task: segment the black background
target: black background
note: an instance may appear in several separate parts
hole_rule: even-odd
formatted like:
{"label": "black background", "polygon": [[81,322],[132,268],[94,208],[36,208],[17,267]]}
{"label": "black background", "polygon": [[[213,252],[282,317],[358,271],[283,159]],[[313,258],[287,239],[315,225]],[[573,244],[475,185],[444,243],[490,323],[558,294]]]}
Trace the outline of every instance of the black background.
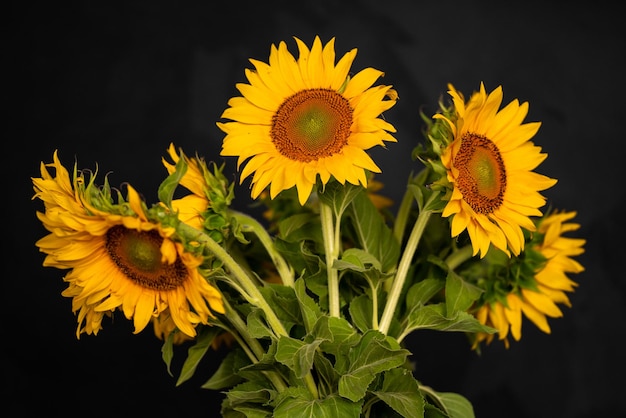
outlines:
{"label": "black background", "polygon": [[[550,321],[552,335],[543,334],[526,321],[522,340],[507,350],[494,343],[480,357],[470,351],[462,335],[419,332],[408,341],[417,358],[417,377],[440,391],[460,392],[473,402],[477,417],[610,417],[626,415],[624,337],[626,283],[620,261],[624,255],[624,97],[624,25],[617,10],[598,1],[574,7],[572,3],[477,1],[452,2],[338,1],[309,2],[45,2],[17,2],[9,5],[4,87],[8,92],[3,185],[7,188],[3,216],[10,237],[4,243],[2,368],[5,416],[149,416],[218,416],[221,394],[199,389],[224,353],[209,356],[194,379],[176,388],[160,357],[160,343],[149,330],[133,336],[131,324],[120,315],[97,336],[76,337],[70,300],[61,296],[63,271],[42,267],[43,256],[33,243],[46,234],[34,215],[41,203],[33,200],[31,177],[39,177],[39,163],[50,162],[56,148],[65,167],[95,168],[96,162],[114,186],[128,181],[154,203],[158,184],[166,174],[160,160],[170,142],[218,162],[222,132],[215,126],[230,97],[237,95],[234,84],[245,81],[243,68],[251,68],[248,57],[267,62],[270,45],[285,40],[295,55],[294,35],[309,45],[317,33],[325,44],[334,35],[338,57],[355,47],[359,49],[352,71],[372,66],[387,73],[380,83],[394,85],[401,99],[385,116],[397,129],[397,143],[371,153],[382,169],[386,191],[397,200],[412,167],[410,151],[421,138],[420,107],[432,114],[449,81],[468,96],[484,80],[488,92],[502,84],[506,103],[516,98],[531,103],[527,120],[543,122],[533,141],[550,155],[537,171],[560,181],[545,193],[553,207],[578,211],[579,237],[587,238],[586,253],[578,258],[587,271],[570,277],[580,283],[563,318]],[[249,203],[246,183],[237,195],[236,207],[245,209]]]}

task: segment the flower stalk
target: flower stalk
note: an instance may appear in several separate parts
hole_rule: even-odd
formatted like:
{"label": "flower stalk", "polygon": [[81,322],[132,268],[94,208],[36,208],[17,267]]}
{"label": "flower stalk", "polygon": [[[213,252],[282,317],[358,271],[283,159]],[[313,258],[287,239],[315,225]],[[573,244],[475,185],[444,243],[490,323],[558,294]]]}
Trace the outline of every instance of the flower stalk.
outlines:
{"label": "flower stalk", "polygon": [[[234,338],[238,340],[240,346],[255,365],[263,356],[264,352],[263,348],[257,340],[251,336],[246,324],[240,317],[238,312],[235,311],[230,305],[227,300],[224,300],[224,304],[228,321],[232,324],[236,331],[234,334]],[[274,371],[264,371],[265,376],[271,381],[277,391],[281,392],[287,389],[288,385],[280,375]]]}
{"label": "flower stalk", "polygon": [[[267,302],[254,283],[250,278],[242,267],[231,257],[229,253],[209,236],[198,230],[183,223],[179,223],[177,229],[178,233],[185,236],[190,237],[201,245],[205,245],[207,249],[223,262],[236,279],[238,285],[249,295],[248,301],[252,304],[260,308],[264,313],[269,325],[277,337],[284,336],[290,336],[272,308]],[[305,383],[310,392],[316,398],[319,396],[316,384],[310,372],[304,376]]]}
{"label": "flower stalk", "polygon": [[[339,284],[338,271],[333,266],[334,261],[339,257],[339,229],[340,225],[334,225],[332,208],[324,202],[320,202],[320,218],[321,222],[325,253],[326,266],[328,281],[329,312],[331,317],[340,317],[340,311]],[[338,218],[337,223],[341,221]]]}
{"label": "flower stalk", "polygon": [[233,211],[232,214],[234,218],[238,221],[244,231],[249,232],[253,232],[259,239],[268,253],[284,285],[291,287],[294,285],[294,273],[281,255],[276,251],[271,237],[266,230],[257,220],[250,216],[241,212]]}
{"label": "flower stalk", "polygon": [[[403,253],[399,263],[398,268],[390,289],[387,302],[383,312],[378,330],[386,335],[388,331],[398,303],[401,296],[403,287],[406,280],[407,274],[412,262],[413,257],[428,221],[433,211],[428,209],[420,212],[409,236]],[[429,199],[425,207],[434,200],[437,194],[433,193]]]}
{"label": "flower stalk", "polygon": [[277,336],[284,336],[288,335],[286,330],[257,287],[245,271],[232,257],[226,250],[206,234],[184,223],[178,223],[177,232],[182,235],[189,237],[203,245],[223,263],[235,278],[238,285],[248,294],[250,303],[252,303],[263,311],[271,328]]}
{"label": "flower stalk", "polygon": [[472,258],[472,249],[473,251],[471,244],[464,247],[454,251],[444,260],[446,264],[451,271],[455,269],[464,262]]}

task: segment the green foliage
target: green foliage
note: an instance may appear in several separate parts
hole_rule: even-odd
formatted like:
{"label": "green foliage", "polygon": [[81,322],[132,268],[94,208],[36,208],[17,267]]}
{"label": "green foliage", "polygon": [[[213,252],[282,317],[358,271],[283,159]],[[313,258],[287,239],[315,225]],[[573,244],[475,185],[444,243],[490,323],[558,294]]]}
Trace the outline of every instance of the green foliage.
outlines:
{"label": "green foliage", "polygon": [[[242,336],[244,344],[234,346],[202,388],[225,391],[226,397],[222,404],[222,416],[227,417],[289,417],[293,416],[338,417],[472,417],[471,405],[460,395],[440,394],[420,384],[410,366],[410,353],[401,342],[408,334],[424,329],[460,332],[492,332],[467,312],[483,291],[448,269],[442,256],[454,250],[441,237],[442,223],[426,225],[423,243],[429,249],[423,254],[417,253],[406,275],[402,300],[387,334],[377,330],[380,313],[386,304],[389,280],[394,280],[401,254],[401,245],[384,218],[361,187],[340,184],[330,181],[319,195],[320,202],[331,207],[334,219],[342,224],[340,239],[343,247],[331,264],[340,276],[342,315],[329,316],[327,268],[319,216],[309,210],[297,211],[294,207],[280,206],[289,216],[274,221],[276,235],[273,239],[273,248],[297,274],[292,286],[262,282],[255,297],[228,290],[231,309],[223,322],[226,326],[237,315],[244,319],[235,331]],[[178,380],[178,385],[192,377],[221,327],[206,327],[189,350]],[[415,184],[414,197],[419,206],[430,211],[439,209],[435,192]],[[252,265],[261,265],[264,251],[247,251],[246,256]],[[169,366],[173,356],[171,340],[164,343],[163,356]],[[207,217],[213,231],[222,228],[221,217]],[[247,237],[239,243],[249,247],[256,241]]]}
{"label": "green foliage", "polygon": [[363,189],[361,189],[361,193],[355,196],[353,201],[346,216],[351,220],[350,225],[354,233],[354,240],[360,249],[378,261],[379,269],[383,272],[387,272],[394,269],[398,261],[400,253],[400,246],[389,227],[380,213],[372,203]]}
{"label": "green foliage", "polygon": [[[177,348],[187,351],[175,385],[182,385],[195,375],[214,347],[226,339],[231,349],[201,388],[224,391],[221,414],[229,418],[252,417],[474,418],[472,403],[457,393],[439,393],[418,381],[412,369],[412,354],[403,343],[409,334],[426,330],[464,333],[478,342],[496,331],[473,316],[495,302],[506,306],[511,296],[542,290],[535,276],[553,259],[539,247],[577,224],[560,225],[558,230],[528,229],[533,221],[509,208],[500,220],[492,203],[475,209],[479,217],[466,207],[484,191],[463,189],[493,181],[502,187],[512,184],[483,171],[483,158],[455,151],[468,145],[459,124],[475,103],[473,98],[465,112],[455,108],[462,97],[453,92],[450,106],[440,102],[439,114],[429,118],[423,113],[425,144],[417,144],[410,155],[425,166],[409,178],[395,218],[378,192],[378,185],[366,168],[375,164],[356,153],[360,144],[374,146],[373,132],[390,131],[384,119],[346,118],[341,110],[321,132],[332,134],[342,123],[358,132],[349,138],[315,138],[314,153],[270,169],[277,160],[260,141],[248,139],[262,132],[256,128],[234,128],[234,143],[253,146],[239,154],[238,166],[248,159],[242,180],[252,174],[253,195],[264,208],[265,225],[248,215],[231,209],[235,189],[218,165],[168,149],[175,165],[163,161],[169,173],[158,189],[158,202],[150,206],[128,185],[126,200],[119,189],[112,189],[106,177],[102,186],[95,184],[96,173],[74,169],[72,182],[55,157],[56,177],[42,167],[42,179],[33,179],[37,198],[44,200],[46,212],[37,215],[51,235],[38,242],[39,249],[48,254],[44,265],[80,270],[66,277],[71,286],[62,294],[73,298],[73,311],[80,311],[78,333],[97,333],[102,316],[120,308],[127,318],[152,312],[156,334],[166,337],[160,353],[170,375]],[[305,79],[318,79],[311,72],[323,58],[325,68],[335,56],[328,45],[320,56],[318,45],[298,59]],[[392,88],[350,97],[350,107],[382,94],[391,101],[360,108],[361,114],[385,107],[398,97]],[[98,281],[99,268],[85,269],[89,257],[95,254],[117,268],[113,280]],[[133,236],[146,233],[155,251],[140,255],[124,229],[132,229]],[[255,64],[254,79],[270,89],[278,82],[267,68]],[[497,236],[521,249],[511,256],[506,248],[499,249],[485,241]],[[483,149],[501,162],[497,143],[477,132],[470,133],[494,145]],[[493,311],[486,322],[507,324],[511,316]],[[519,124],[516,103],[500,120]],[[558,285],[550,298],[556,303],[567,302]],[[532,197],[513,204],[533,208],[541,199]],[[371,83],[376,72],[369,71],[355,85]],[[273,125],[268,139],[275,145],[281,142]],[[348,68],[350,57],[342,59],[335,76]],[[496,173],[507,177],[508,157]],[[538,303],[521,300],[523,313],[530,317],[527,307]],[[458,156],[472,161],[466,171]],[[314,103],[324,115],[321,95]],[[246,105],[233,113],[246,113],[252,108]],[[536,181],[529,193],[549,180]],[[134,317],[136,327],[149,323]],[[509,194],[523,196],[524,187]],[[154,261],[147,270],[143,257]],[[282,106],[273,117],[283,117]],[[348,87],[349,76],[338,92]],[[287,136],[296,131],[284,126]],[[278,50],[278,61],[287,57]],[[341,165],[355,157],[355,164]],[[242,119],[259,119],[251,114]],[[292,143],[296,155],[299,144]]]}
{"label": "green foliage", "polygon": [[194,344],[189,348],[187,356],[182,367],[182,369],[177,381],[176,384],[178,386],[192,377],[199,363],[210,347],[213,340],[220,331],[220,329],[215,327],[202,327],[199,332]]}
{"label": "green foliage", "polygon": [[[330,316],[320,308],[312,291],[306,285],[306,280],[298,278],[293,288],[274,284],[263,287],[263,293],[291,334],[275,337],[260,310],[246,303],[247,308],[239,308],[239,312],[247,312],[247,327],[251,337],[263,342],[263,355],[255,364],[239,346],[229,351],[214,374],[201,386],[206,389],[226,390],[226,398],[222,405],[223,417],[289,417],[293,416],[330,417],[362,417],[366,414],[371,417],[420,417],[433,416],[435,412],[444,417],[471,417],[471,405],[458,395],[436,393],[429,388],[426,397],[409,365],[410,353],[395,339],[373,329],[362,318],[357,329],[349,320]],[[428,300],[443,287],[439,280],[426,280],[412,286],[407,299],[418,307],[410,311],[406,326],[411,330],[422,328],[465,331],[482,329],[469,314],[455,309],[453,317],[446,317],[446,303],[428,304]],[[189,350],[177,384],[189,379],[194,373],[217,333],[217,327],[204,327]],[[351,317],[371,318],[371,300],[362,293],[350,306]],[[288,386],[278,391],[264,375],[281,376]],[[318,392],[314,395],[304,380],[309,372],[313,375]],[[466,287],[458,286],[457,299],[463,299]],[[362,265],[359,257],[351,258],[351,266]],[[163,352],[172,353],[171,344],[165,342]]]}

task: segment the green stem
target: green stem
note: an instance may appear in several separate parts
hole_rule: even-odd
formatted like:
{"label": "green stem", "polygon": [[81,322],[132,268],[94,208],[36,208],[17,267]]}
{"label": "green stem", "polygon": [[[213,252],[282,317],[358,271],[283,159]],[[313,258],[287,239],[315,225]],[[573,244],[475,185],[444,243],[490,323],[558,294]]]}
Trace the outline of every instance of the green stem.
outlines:
{"label": "green stem", "polygon": [[407,188],[404,194],[400,204],[394,224],[393,233],[399,243],[402,243],[404,231],[405,231],[406,225],[414,199],[413,194],[409,188]]}
{"label": "green stem", "polygon": [[377,330],[379,325],[378,320],[378,286],[373,286],[371,287],[372,291],[372,329]]}
{"label": "green stem", "polygon": [[[184,236],[190,237],[194,240],[203,245],[219,259],[223,262],[226,267],[232,274],[243,291],[247,293],[247,297],[243,295],[250,303],[261,309],[264,313],[269,325],[277,336],[289,336],[286,330],[276,315],[274,311],[242,267],[231,257],[229,253],[208,235],[184,223],[178,223],[177,232]],[[305,377],[305,382],[312,395],[317,399],[319,395],[315,382],[310,371]]]}
{"label": "green stem", "polygon": [[[333,217],[332,208],[324,202],[320,202],[320,216],[324,243],[328,282],[329,306],[329,310],[330,316],[336,317],[340,317],[339,281],[338,276],[338,271],[332,267],[333,261],[339,257],[339,242],[333,222]],[[337,230],[339,229],[337,225]]]}
{"label": "green stem", "polygon": [[401,259],[399,263],[397,272],[393,280],[392,286],[382,316],[379,329],[382,333],[387,334],[405,282],[407,274],[409,269],[415,252],[424,230],[432,212],[430,209],[419,213],[418,217],[409,237]]}
{"label": "green stem", "polygon": [[[407,221],[414,201],[414,197],[412,192],[407,188],[405,192],[401,201],[393,227],[393,234],[399,244],[402,244]],[[392,280],[385,280],[383,283],[384,290],[390,293]]]}
{"label": "green stem", "polygon": [[274,243],[271,237],[267,231],[256,219],[240,212],[232,211],[233,215],[246,232],[253,232],[258,238],[268,253],[282,280],[283,284],[290,287],[294,287],[294,275],[293,271],[286,262],[282,256],[278,253],[274,247]]}
{"label": "green stem", "polygon": [[[264,353],[263,347],[261,345],[256,339],[251,336],[245,323],[240,317],[238,313],[230,306],[227,301],[223,301],[227,314],[227,318],[237,331],[233,335],[249,358],[254,364],[258,363],[259,359],[263,357]],[[264,373],[268,379],[272,382],[277,391],[281,392],[287,389],[288,387],[283,378],[276,371],[266,371]]]}
{"label": "green stem", "polygon": [[473,249],[471,245],[469,245],[453,252],[445,259],[445,263],[446,263],[450,270],[453,270],[464,262],[471,258],[472,256]]}
{"label": "green stem", "polygon": [[288,334],[286,330],[253,281],[246,272],[232,257],[229,253],[208,235],[184,223],[178,225],[177,231],[183,235],[191,237],[199,243],[204,245],[209,251],[222,261],[235,278],[238,285],[247,293],[249,302],[262,309],[271,328],[278,336],[283,335],[287,336]]}

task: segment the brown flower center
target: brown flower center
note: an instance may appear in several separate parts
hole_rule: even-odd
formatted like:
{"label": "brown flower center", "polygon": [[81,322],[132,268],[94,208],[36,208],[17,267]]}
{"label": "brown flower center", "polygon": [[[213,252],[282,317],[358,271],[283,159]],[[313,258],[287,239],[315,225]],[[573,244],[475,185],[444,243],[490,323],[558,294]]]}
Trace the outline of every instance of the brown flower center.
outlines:
{"label": "brown flower center", "polygon": [[506,189],[507,180],[505,167],[500,153],[496,145],[490,140],[484,136],[472,133],[465,133],[461,139],[461,146],[454,159],[453,165],[460,171],[456,183],[465,200],[475,212],[485,214],[491,213],[501,206],[503,200],[503,196]]}
{"label": "brown flower center", "polygon": [[119,225],[108,229],[106,236],[106,250],[113,261],[120,270],[128,279],[145,288],[161,291],[173,290],[182,284],[188,276],[187,268],[179,258],[172,264],[162,263],[161,258],[161,253],[160,249],[163,239],[156,231],[139,231],[128,229]]}
{"label": "brown flower center", "polygon": [[301,91],[286,99],[281,105],[272,120],[271,138],[277,149],[281,154],[290,159],[304,162],[308,162],[333,155],[339,152],[347,143],[353,118],[353,111],[347,99],[335,91],[328,89],[312,89]]}

